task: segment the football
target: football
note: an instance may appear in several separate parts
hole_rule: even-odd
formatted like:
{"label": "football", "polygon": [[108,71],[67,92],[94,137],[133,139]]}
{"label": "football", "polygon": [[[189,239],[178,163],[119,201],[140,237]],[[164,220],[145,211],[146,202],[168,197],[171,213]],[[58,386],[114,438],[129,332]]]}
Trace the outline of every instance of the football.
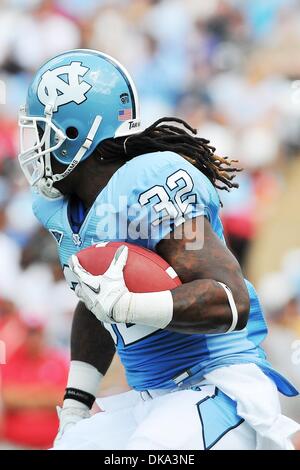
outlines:
{"label": "football", "polygon": [[149,250],[131,243],[119,242],[100,242],[82,250],[77,254],[80,264],[89,272],[94,275],[99,275],[104,273],[108,268],[113,258],[116,251],[120,246],[125,245],[128,247],[128,257],[126,265],[124,269],[124,277],[127,288],[132,292],[136,293],[149,292],[155,292],[173,289],[182,284],[179,277],[173,268],[157,254]]}

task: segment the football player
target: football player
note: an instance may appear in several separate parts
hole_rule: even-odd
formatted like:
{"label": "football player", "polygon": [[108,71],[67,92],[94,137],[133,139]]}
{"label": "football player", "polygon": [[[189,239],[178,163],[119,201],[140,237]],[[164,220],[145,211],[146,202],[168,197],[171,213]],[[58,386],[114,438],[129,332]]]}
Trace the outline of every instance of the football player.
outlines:
{"label": "football player", "polygon": [[[34,190],[33,210],[37,217],[56,239],[60,259],[67,281],[80,299],[74,315],[71,337],[71,363],[55,449],[219,449],[292,448],[290,436],[299,429],[298,424],[280,414],[278,391],[291,396],[298,394],[293,386],[268,363],[260,345],[268,331],[255,289],[243,276],[238,262],[226,246],[219,214],[220,202],[217,189],[234,189],[233,176],[237,170],[233,161],[216,155],[214,148],[184,121],[173,118],[162,118],[143,131],[140,126],[138,98],[134,83],[126,70],[113,58],[93,50],[72,50],[54,57],[39,69],[29,87],[26,104],[20,111],[21,150],[19,161],[26,177]],[[94,277],[80,266],[76,253],[92,244],[108,240],[132,242],[156,251],[175,269],[183,284],[172,291],[136,294],[129,292],[124,282],[123,270],[127,257],[127,247],[120,246],[106,274]],[[89,417],[101,379],[111,363],[116,348],[125,368],[127,379],[132,391],[109,398],[100,405],[106,411]]]}

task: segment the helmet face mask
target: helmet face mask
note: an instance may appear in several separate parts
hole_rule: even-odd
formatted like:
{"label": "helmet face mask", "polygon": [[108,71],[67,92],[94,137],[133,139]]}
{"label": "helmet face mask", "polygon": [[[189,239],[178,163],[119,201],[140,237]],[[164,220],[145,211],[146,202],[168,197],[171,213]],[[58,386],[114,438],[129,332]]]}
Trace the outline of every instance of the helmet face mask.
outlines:
{"label": "helmet face mask", "polygon": [[[85,50],[74,50],[62,54],[52,59],[40,68],[29,88],[26,105],[21,107],[19,119],[20,133],[20,147],[19,162],[28,182],[46,197],[55,198],[62,197],[61,193],[53,187],[54,183],[68,176],[80,162],[89,157],[100,142],[105,139],[130,135],[140,131],[138,101],[135,87],[127,71],[114,59],[97,51]],[[62,174],[52,174],[51,157],[67,167]]]}
{"label": "helmet face mask", "polygon": [[[43,178],[45,174],[45,156],[58,149],[66,139],[66,137],[61,130],[54,125],[51,120],[51,115],[40,117],[28,116],[24,107],[22,105],[19,115],[20,141],[20,148],[19,161],[26,178],[31,186],[35,186],[41,178]],[[55,143],[55,145],[50,146],[49,143],[52,139]],[[42,132],[38,131],[42,128]]]}

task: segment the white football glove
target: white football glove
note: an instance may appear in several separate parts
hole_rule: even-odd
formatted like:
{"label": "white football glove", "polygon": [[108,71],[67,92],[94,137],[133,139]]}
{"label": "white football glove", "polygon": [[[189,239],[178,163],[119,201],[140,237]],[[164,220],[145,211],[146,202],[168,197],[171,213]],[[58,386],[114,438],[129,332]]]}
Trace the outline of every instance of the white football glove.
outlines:
{"label": "white football glove", "polygon": [[62,438],[66,431],[68,430],[80,421],[87,418],[90,418],[90,411],[82,409],[83,408],[69,407],[62,408],[58,406],[56,407],[59,420],[59,429],[56,437],[53,444],[53,448],[59,445]]}
{"label": "white football glove", "polygon": [[124,245],[118,248],[110,265],[106,272],[102,275],[93,275],[86,271],[80,264],[76,255],[72,255],[69,261],[70,268],[79,282],[75,289],[75,293],[84,303],[89,311],[90,310],[101,322],[115,323],[115,320],[112,318],[113,308],[122,296],[129,292],[124,282],[123,270],[127,260],[128,254],[128,247]]}

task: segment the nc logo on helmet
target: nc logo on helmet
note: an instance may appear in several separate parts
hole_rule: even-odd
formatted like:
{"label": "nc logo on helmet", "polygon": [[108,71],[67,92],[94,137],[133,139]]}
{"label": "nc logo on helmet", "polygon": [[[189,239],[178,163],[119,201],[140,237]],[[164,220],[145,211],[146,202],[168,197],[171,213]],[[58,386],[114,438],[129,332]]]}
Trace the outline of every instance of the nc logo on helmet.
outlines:
{"label": "nc logo on helmet", "polygon": [[73,102],[80,104],[87,99],[85,94],[93,87],[82,79],[89,69],[88,67],[84,67],[80,62],[73,62],[69,65],[66,65],[47,71],[41,76],[41,80],[38,86],[37,95],[41,103],[45,105],[49,103],[53,103],[53,111],[56,112],[59,106],[61,106]]}

